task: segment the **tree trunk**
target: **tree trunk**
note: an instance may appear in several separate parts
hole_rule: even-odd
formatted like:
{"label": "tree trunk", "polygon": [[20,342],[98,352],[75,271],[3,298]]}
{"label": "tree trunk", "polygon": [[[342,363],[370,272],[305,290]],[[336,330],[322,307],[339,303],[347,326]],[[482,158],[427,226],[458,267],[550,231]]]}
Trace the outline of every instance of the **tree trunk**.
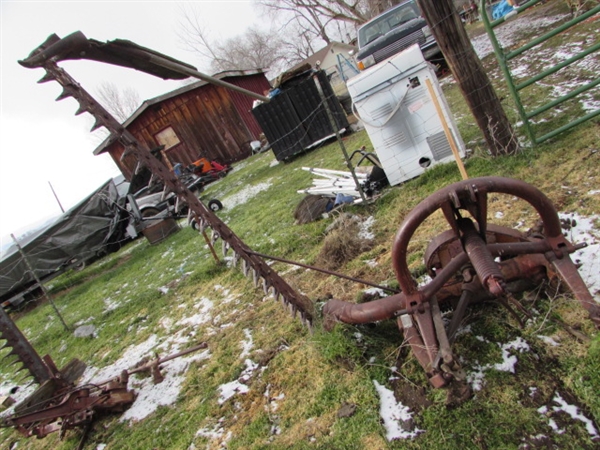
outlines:
{"label": "tree trunk", "polygon": [[519,144],[501,104],[483,67],[471,44],[469,37],[451,0],[416,0],[431,30],[439,45],[459,87],[477,123],[483,134],[492,155],[509,155],[516,154],[519,150]]}
{"label": "tree trunk", "polygon": [[374,17],[380,14],[401,2],[401,0],[370,0],[368,3],[369,9],[371,13],[371,17]]}

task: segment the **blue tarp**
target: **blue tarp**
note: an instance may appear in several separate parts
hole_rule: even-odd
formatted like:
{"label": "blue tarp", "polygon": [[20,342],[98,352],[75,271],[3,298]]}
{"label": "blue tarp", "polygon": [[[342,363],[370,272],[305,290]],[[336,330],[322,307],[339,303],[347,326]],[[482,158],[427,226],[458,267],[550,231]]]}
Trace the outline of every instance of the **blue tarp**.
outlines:
{"label": "blue tarp", "polygon": [[509,5],[507,0],[503,0],[503,1],[494,6],[492,10],[492,17],[494,21],[503,17],[514,10],[513,6]]}

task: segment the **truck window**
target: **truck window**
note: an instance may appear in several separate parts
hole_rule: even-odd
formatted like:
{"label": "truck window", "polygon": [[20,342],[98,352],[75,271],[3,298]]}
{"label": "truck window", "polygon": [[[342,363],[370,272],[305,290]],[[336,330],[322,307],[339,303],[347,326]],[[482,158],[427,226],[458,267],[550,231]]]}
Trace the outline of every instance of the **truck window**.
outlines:
{"label": "truck window", "polygon": [[420,17],[420,13],[416,4],[411,1],[397,7],[369,22],[358,30],[359,48],[367,45],[379,37],[384,35],[393,29],[416,18]]}

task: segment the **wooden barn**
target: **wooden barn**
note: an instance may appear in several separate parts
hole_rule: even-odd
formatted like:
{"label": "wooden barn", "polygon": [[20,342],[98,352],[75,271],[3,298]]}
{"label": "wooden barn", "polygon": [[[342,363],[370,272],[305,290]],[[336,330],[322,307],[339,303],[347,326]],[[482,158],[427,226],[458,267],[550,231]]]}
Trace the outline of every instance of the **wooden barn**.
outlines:
{"label": "wooden barn", "polygon": [[[158,97],[145,101],[124,124],[128,131],[152,150],[164,145],[160,151],[164,163],[172,170],[176,162],[187,166],[202,157],[227,165],[243,159],[251,154],[250,142],[258,139],[262,131],[251,113],[253,99],[238,92],[202,81],[198,81]],[[257,93],[262,94],[271,87],[262,70],[222,71],[214,77]],[[107,139],[93,151],[95,155],[108,152],[126,178],[130,181],[137,163],[132,155],[120,160],[125,148],[118,142],[111,142]]]}

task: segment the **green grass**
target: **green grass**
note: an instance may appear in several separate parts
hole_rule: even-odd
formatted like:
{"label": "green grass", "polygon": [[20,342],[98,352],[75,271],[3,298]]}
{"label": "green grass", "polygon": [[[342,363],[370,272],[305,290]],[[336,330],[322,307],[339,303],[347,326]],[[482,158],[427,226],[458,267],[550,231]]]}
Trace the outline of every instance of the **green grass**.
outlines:
{"label": "green grass", "polygon": [[[600,339],[576,301],[562,295],[537,295],[522,301],[537,314],[522,329],[504,309],[488,303],[471,308],[468,319],[471,332],[460,335],[453,347],[468,373],[484,368],[485,382],[475,396],[460,404],[447,404],[447,391],[430,388],[423,370],[410,353],[394,321],[358,326],[338,325],[330,332],[323,331],[319,316],[312,335],[279,304],[268,298],[237,270],[215,262],[202,237],[187,227],[155,246],[142,239],[78,272],[69,272],[52,281],[49,292],[71,328],[83,323],[96,325],[96,338],[81,339],[64,330],[50,305],[44,303],[14,318],[40,355],[50,354],[59,367],[76,357],[99,369],[113,363],[131,346],[140,344],[156,334],[160,343],[180,333],[192,343],[207,341],[211,357],[189,364],[178,400],[134,424],[119,422],[119,414],[97,419],[84,448],[92,450],[105,443],[108,449],[163,449],[218,448],[229,432],[228,449],[401,449],[484,448],[513,449],[539,446],[572,449],[595,447],[582,423],[558,413],[543,415],[537,409],[550,404],[557,391],[598,424],[600,420]],[[271,152],[250,157],[224,179],[210,186],[201,198],[220,198],[226,207],[217,213],[253,250],[310,264],[315,261],[332,218],[301,226],[294,224],[293,211],[303,196],[295,191],[311,186],[311,177],[302,167],[346,168],[337,142],[308,152],[285,164],[275,164]],[[526,148],[519,156],[491,158],[486,154],[481,136],[455,84],[445,84],[444,90],[465,142],[473,153],[465,164],[470,177],[497,175],[522,179],[541,189],[561,210],[590,215],[600,212],[600,198],[586,193],[597,188],[600,178],[598,121],[592,121],[535,148]],[[396,284],[390,252],[394,235],[407,214],[426,196],[461,178],[457,168],[451,164],[432,168],[423,175],[400,186],[388,188],[373,205],[349,209],[362,217],[374,216],[374,248],[347,263],[338,271],[378,283]],[[276,262],[272,267],[297,290],[315,301],[317,311],[328,297],[357,302],[365,286]],[[412,440],[387,442],[379,414],[379,401],[373,379],[395,391],[397,398],[407,399],[406,391],[416,393],[413,418],[421,433]],[[11,429],[1,429],[0,448],[8,448],[12,441],[25,449],[73,449],[81,438],[78,431],[67,432],[64,442],[55,434],[41,440],[22,438]],[[411,242],[409,266],[415,274],[424,270],[422,255],[431,238],[448,227],[438,217],[427,221]],[[237,379],[246,368],[247,357],[259,366],[247,382],[249,392],[219,404],[220,386]],[[518,218],[534,224],[534,214],[500,195],[490,202],[491,218],[496,210],[507,212],[503,224],[512,227]],[[526,340],[531,350],[516,353],[515,374],[493,368],[502,359],[500,346],[518,339]],[[181,321],[196,314],[202,298],[212,300],[211,320],[194,327]],[[371,149],[367,134],[361,131],[343,138],[349,153],[363,145]],[[559,319],[593,338],[590,343],[580,343],[552,320]],[[262,185],[265,189],[232,208],[232,201],[249,187]],[[248,356],[240,358],[246,329],[251,333],[254,346]],[[1,362],[0,381],[16,380],[13,369]],[[351,417],[336,416],[343,404],[357,405]],[[555,419],[566,432],[560,435],[550,430],[548,417]],[[555,337],[561,345],[553,348],[537,336]],[[542,103],[548,92],[539,89],[532,101]],[[505,86],[494,78],[496,89],[505,96]],[[215,440],[205,434],[219,430],[223,434]],[[491,71],[498,70],[491,59],[484,61]],[[363,262],[374,259],[379,263],[372,268]],[[515,117],[507,99],[508,115]],[[533,439],[543,433],[547,441]],[[170,285],[167,294],[158,290]]]}

